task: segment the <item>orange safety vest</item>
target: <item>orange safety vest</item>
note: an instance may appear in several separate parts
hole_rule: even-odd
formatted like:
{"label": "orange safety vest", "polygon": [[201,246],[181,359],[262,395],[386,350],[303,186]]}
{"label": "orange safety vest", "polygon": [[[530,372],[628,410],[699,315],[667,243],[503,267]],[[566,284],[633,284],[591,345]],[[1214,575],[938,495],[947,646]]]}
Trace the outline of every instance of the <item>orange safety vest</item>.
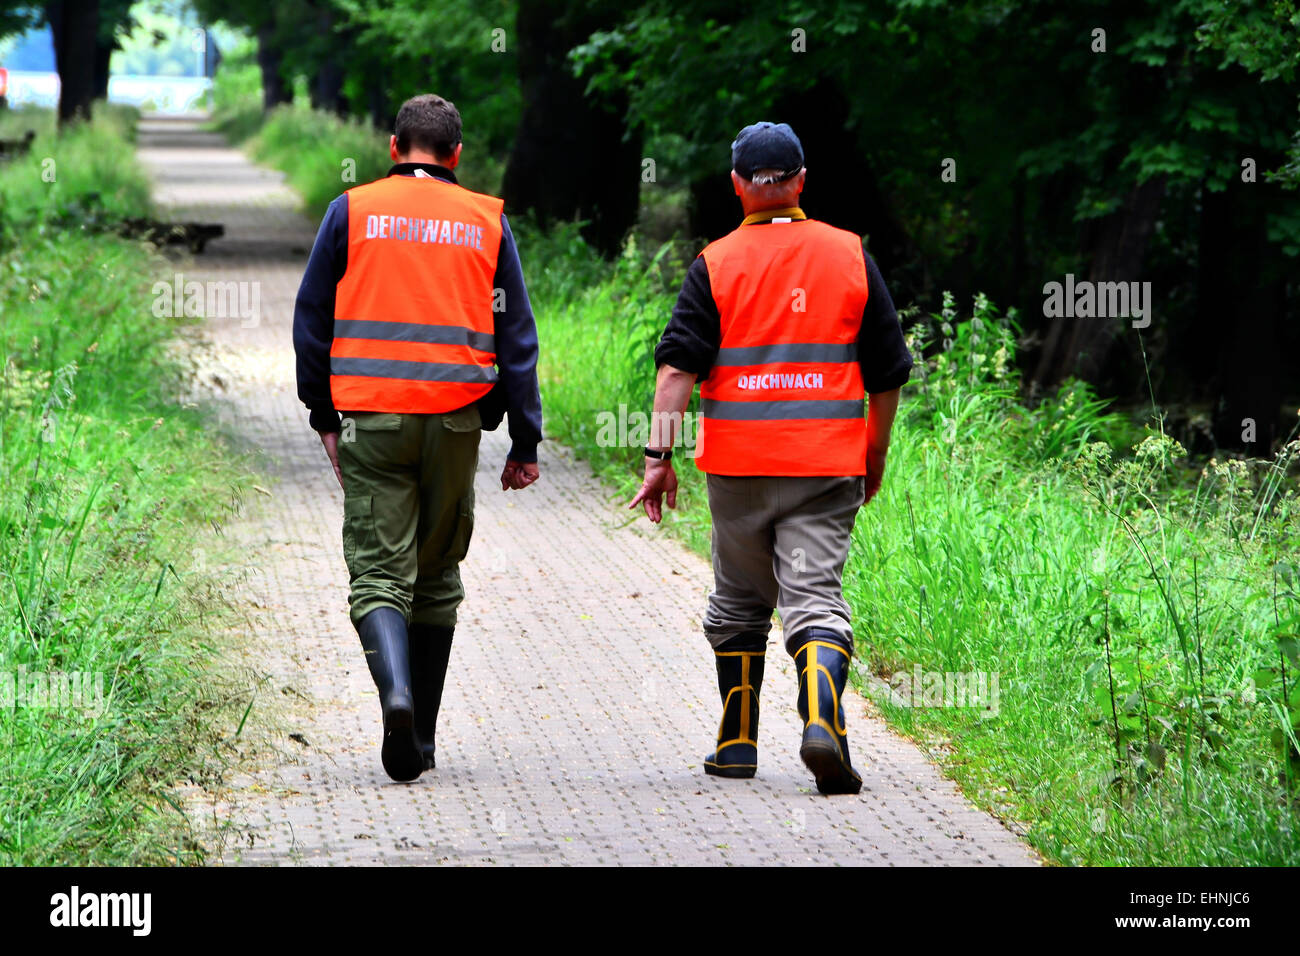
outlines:
{"label": "orange safety vest", "polygon": [[868,291],[865,260],[859,236],[811,219],[744,225],[703,249],[712,293],[721,317],[721,343],[714,365],[701,387],[701,413],[696,462],[704,472],[734,476],[852,476],[865,474],[866,445],[865,396],[856,347]]}
{"label": "orange safety vest", "polygon": [[348,190],[347,269],[336,290],[330,384],[334,406],[341,411],[431,413],[457,410],[484,396],[496,381],[494,331],[494,279],[502,232],[503,201],[436,178],[396,175]]}

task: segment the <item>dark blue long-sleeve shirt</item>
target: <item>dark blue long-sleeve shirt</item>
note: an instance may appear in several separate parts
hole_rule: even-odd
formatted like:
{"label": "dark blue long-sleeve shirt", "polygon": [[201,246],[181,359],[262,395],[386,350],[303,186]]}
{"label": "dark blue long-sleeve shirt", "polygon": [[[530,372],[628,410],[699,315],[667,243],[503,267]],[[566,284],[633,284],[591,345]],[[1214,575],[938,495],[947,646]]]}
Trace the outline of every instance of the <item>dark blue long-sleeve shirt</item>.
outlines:
{"label": "dark blue long-sleeve shirt", "polygon": [[[517,248],[506,218],[502,213],[502,234],[493,287],[504,291],[504,309],[494,313],[498,382],[478,404],[485,429],[494,430],[508,412],[508,430],[513,443],[508,458],[525,464],[537,461],[537,445],[542,439],[542,415],[536,367],[538,355],[538,337]],[[295,302],[293,338],[297,359],[298,396],[310,411],[310,426],[317,431],[339,431],[340,413],[334,407],[330,390],[330,351],[334,335],[334,311],[337,286],[346,271],[348,240],[348,198],[345,192],[330,204],[320,226]],[[455,175],[446,167],[419,162],[394,165],[388,175],[414,175],[417,169],[455,184]]]}

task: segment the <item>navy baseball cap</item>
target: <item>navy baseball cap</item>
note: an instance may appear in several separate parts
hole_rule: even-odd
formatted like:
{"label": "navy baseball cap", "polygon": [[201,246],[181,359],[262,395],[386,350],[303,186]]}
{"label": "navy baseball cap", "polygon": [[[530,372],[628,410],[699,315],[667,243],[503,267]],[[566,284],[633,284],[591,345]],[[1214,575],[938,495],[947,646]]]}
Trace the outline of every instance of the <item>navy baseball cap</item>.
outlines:
{"label": "navy baseball cap", "polygon": [[790,126],[784,123],[776,124],[764,121],[747,126],[740,131],[731,145],[732,168],[745,179],[751,179],[758,169],[776,169],[784,171],[781,181],[797,174],[804,164],[804,155],[801,143]]}

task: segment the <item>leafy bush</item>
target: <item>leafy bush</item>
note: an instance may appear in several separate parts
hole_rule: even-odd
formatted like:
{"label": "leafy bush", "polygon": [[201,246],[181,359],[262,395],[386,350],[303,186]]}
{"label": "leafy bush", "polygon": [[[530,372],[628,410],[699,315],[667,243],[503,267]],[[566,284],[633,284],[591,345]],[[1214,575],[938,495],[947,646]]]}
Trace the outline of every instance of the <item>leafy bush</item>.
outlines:
{"label": "leafy bush", "polygon": [[91,122],[77,124],[59,134],[49,111],[23,110],[8,122],[19,128],[35,130],[38,134],[28,153],[0,166],[0,242],[15,242],[16,231],[34,227],[39,233],[48,228],[98,229],[127,217],[148,215],[151,211],[150,184],[131,147],[137,113],[129,107],[97,104]]}
{"label": "leafy bush", "polygon": [[263,105],[260,68],[256,60],[256,40],[242,37],[239,42],[226,52],[214,77],[212,89],[213,114],[212,127],[236,143],[242,143],[256,133],[263,121]]}

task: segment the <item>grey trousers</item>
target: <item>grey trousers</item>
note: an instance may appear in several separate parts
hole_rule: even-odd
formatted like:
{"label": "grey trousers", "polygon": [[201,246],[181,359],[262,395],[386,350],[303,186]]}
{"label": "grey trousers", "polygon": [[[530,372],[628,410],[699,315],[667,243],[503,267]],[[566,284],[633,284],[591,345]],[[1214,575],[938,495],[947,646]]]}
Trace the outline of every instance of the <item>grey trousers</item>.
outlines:
{"label": "grey trousers", "polygon": [[805,628],[816,627],[835,633],[852,655],[853,639],[849,606],[842,596],[842,576],[856,514],[865,499],[864,477],[727,477],[709,474],[706,480],[712,520],[712,552],[715,586],[709,597],[704,623],[705,635],[715,649],[735,636],[769,633],[774,608],[781,615],[787,650],[793,653],[800,643],[795,639]]}

